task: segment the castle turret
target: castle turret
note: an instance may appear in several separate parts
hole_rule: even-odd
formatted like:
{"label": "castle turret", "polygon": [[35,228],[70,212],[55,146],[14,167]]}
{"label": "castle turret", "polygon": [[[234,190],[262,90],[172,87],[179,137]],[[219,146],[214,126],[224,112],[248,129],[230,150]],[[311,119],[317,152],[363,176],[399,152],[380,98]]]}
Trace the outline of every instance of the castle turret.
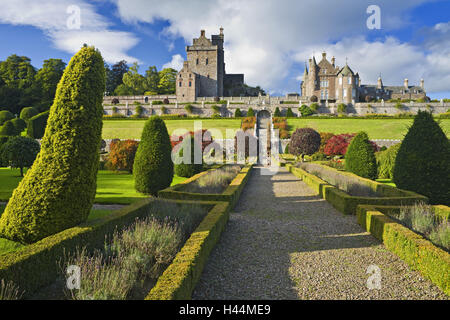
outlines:
{"label": "castle turret", "polygon": [[423,89],[421,90],[425,90],[424,85],[424,79],[421,79],[420,82],[420,87]]}
{"label": "castle turret", "polygon": [[404,81],[404,88],[407,89],[409,88],[409,85],[407,77]]}
{"label": "castle turret", "polygon": [[377,89],[382,89],[383,87],[383,85],[381,75],[378,77],[377,85]]}

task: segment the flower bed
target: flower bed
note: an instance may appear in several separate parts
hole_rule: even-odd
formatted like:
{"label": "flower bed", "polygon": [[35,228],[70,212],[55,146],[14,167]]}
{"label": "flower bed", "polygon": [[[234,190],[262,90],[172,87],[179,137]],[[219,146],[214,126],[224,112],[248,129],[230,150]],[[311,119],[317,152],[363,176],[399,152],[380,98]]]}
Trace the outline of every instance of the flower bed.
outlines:
{"label": "flower bed", "polygon": [[245,185],[250,171],[253,165],[246,165],[235,177],[222,193],[197,193],[184,191],[188,184],[194,183],[197,180],[213,171],[219,169],[214,169],[200,173],[181,183],[175,186],[159,191],[158,196],[167,199],[188,200],[211,201],[224,201],[232,203],[233,206],[238,198],[240,193]]}
{"label": "flower bed", "polygon": [[[133,224],[137,218],[147,218],[152,211],[151,209],[158,200],[152,199],[147,199],[113,212],[108,216],[90,221],[75,227],[67,229],[59,233],[43,239],[35,243],[23,247],[16,251],[2,255],[0,261],[0,279],[12,282],[25,292],[25,297],[29,296],[42,287],[53,283],[58,276],[60,271],[59,263],[63,257],[83,247],[88,251],[104,247],[105,237],[112,235],[117,230],[121,230]],[[167,215],[166,211],[157,213],[153,212],[152,216],[158,216],[162,219]],[[215,203],[206,203],[209,209],[213,207]]]}
{"label": "flower bed", "polygon": [[[293,166],[291,163],[286,165],[289,171],[301,179],[306,183],[322,197],[328,201],[338,210],[345,214],[356,214],[356,209],[359,204],[388,205],[411,205],[419,201],[428,203],[428,198],[413,192],[400,189],[357,176],[351,173],[339,171],[329,167],[314,163],[316,171],[320,168],[322,176],[332,182],[336,183],[336,185],[322,179],[316,175],[301,168]],[[343,187],[344,185],[340,180],[332,181],[332,177],[341,179],[348,182],[346,188],[355,194],[359,194],[366,193],[366,195],[352,195],[345,190],[341,190],[339,186]],[[369,192],[371,196],[367,195]]]}
{"label": "flower bed", "polygon": [[[450,254],[444,250],[436,246],[419,234],[399,223],[388,215],[397,215],[401,209],[397,206],[359,205],[357,211],[357,217],[358,223],[376,238],[383,242],[387,249],[391,251],[397,255],[409,265],[413,269],[418,271],[425,277],[429,279],[438,286],[448,295],[450,295]],[[442,219],[449,219],[450,208],[442,206],[435,206],[435,214]]]}

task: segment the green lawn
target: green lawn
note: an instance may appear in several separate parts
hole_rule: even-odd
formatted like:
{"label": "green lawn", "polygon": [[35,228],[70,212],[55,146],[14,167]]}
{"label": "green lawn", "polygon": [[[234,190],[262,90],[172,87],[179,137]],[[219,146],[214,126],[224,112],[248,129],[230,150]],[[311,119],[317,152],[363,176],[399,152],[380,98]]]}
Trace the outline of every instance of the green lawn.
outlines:
{"label": "green lawn", "polygon": [[[165,120],[166,125],[170,135],[177,129],[183,129],[178,133],[181,135],[186,132],[194,130],[194,121],[201,121],[203,129],[218,129],[222,134],[223,138],[226,138],[226,130],[231,129],[235,132],[240,128],[241,120],[239,119],[188,119],[186,120]],[[102,135],[103,139],[140,139],[142,130],[146,121],[147,120],[103,120],[103,130]],[[212,132],[213,137],[216,135]]]}
{"label": "green lawn", "polygon": [[[134,180],[132,175],[127,173],[117,173],[110,171],[99,171],[97,181],[97,191],[95,203],[108,204],[106,203],[117,204],[129,204],[137,201],[148,196],[138,193],[134,188]],[[11,196],[13,191],[17,186],[21,179],[20,174],[18,169],[0,168],[0,201],[8,201]],[[175,175],[171,185],[178,184],[186,179]]]}
{"label": "green lawn", "polygon": [[[413,119],[315,119],[311,118],[305,119],[295,119],[289,118],[287,121],[291,133],[297,128],[310,127],[320,132],[329,132],[337,134],[344,133],[355,133],[361,131],[366,131],[371,139],[402,139],[407,132],[408,128],[412,123]],[[450,136],[450,119],[440,119],[441,126],[449,138]]]}

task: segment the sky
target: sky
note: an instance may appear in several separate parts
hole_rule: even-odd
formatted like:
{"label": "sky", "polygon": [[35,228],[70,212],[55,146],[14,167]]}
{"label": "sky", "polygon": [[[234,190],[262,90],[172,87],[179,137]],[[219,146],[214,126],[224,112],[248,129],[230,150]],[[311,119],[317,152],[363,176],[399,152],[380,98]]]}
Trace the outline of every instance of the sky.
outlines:
{"label": "sky", "polygon": [[[428,96],[434,99],[450,98],[450,0],[203,0],[0,0],[0,62],[12,54],[28,56],[35,67],[40,67],[46,58],[61,58],[67,63],[73,54],[85,43],[98,47],[105,59],[110,65],[123,59],[129,63],[138,62],[140,73],[144,73],[149,66],[181,68],[186,55],[184,48],[200,35],[200,30],[205,28],[208,38],[212,34],[218,34],[220,26],[224,28],[226,73],[245,73],[245,83],[252,86],[259,85],[272,95],[284,95],[288,93],[298,92],[306,61],[314,55],[319,62],[323,51],[327,51],[327,57],[336,56],[336,65],[343,66],[347,61],[352,70],[359,73],[362,84],[374,84],[381,73],[384,85],[402,85],[404,79],[408,78],[410,85],[417,85],[423,77]],[[367,7],[376,5],[379,9],[379,26],[372,28],[367,27],[376,15]]]}

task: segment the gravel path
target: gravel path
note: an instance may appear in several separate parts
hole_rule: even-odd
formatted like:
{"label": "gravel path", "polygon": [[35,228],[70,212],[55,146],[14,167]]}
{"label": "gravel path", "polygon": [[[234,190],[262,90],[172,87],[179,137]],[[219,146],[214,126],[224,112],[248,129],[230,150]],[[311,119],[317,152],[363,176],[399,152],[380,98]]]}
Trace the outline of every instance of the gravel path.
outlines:
{"label": "gravel path", "polygon": [[[202,276],[193,294],[193,299],[370,299],[449,299],[444,293],[429,281],[421,277],[417,272],[411,271],[407,265],[357,224],[355,216],[346,216],[337,211],[324,200],[320,198],[304,183],[282,168],[276,176],[260,176],[260,168],[255,168],[220,240],[210,257]],[[370,265],[377,265],[381,271],[381,289],[367,289],[367,281],[370,275],[365,272]]]}

